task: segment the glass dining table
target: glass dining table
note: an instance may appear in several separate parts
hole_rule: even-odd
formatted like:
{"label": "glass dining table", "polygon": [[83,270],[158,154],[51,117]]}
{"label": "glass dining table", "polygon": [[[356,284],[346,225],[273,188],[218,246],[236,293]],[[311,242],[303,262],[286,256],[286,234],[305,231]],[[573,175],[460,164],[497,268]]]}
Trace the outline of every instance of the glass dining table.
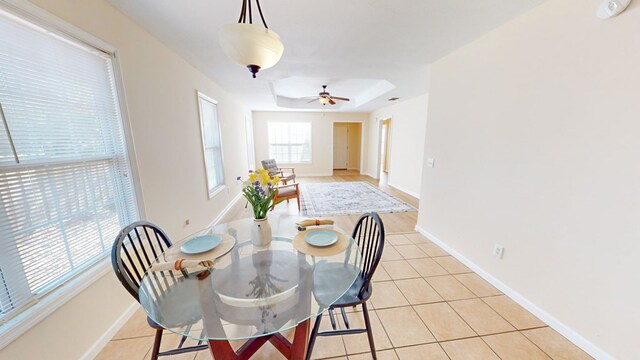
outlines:
{"label": "glass dining table", "polygon": [[[271,342],[287,359],[304,359],[306,351],[310,327],[310,320],[320,315],[349,289],[360,274],[361,254],[354,240],[341,229],[332,228],[346,238],[345,246],[337,251],[324,251],[319,255],[309,251],[303,252],[293,240],[299,232],[295,224],[304,218],[297,216],[271,214],[269,218],[274,240],[266,247],[254,246],[251,241],[251,230],[254,219],[248,218],[214,226],[195,235],[220,235],[235,240],[229,251],[219,256],[210,270],[191,272],[184,270],[146,271],[140,286],[139,301],[149,317],[164,328],[174,333],[187,336],[195,340],[208,343],[210,351],[216,360],[231,359],[249,359],[265,342]],[[159,257],[155,262],[171,262],[188,256],[180,252],[181,244],[194,237],[190,236],[175,244]],[[238,350],[233,350],[230,341],[241,340],[245,342]],[[282,333],[295,328],[292,342],[288,340]],[[212,260],[204,253],[201,260]]]}

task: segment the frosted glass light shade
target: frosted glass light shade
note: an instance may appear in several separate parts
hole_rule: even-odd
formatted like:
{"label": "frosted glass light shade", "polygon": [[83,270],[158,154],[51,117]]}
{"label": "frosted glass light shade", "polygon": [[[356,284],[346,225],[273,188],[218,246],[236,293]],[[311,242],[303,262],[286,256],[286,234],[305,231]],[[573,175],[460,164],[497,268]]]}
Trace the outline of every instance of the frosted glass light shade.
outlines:
{"label": "frosted glass light shade", "polygon": [[321,97],[320,99],[319,97],[319,102],[323,105],[325,105],[329,103],[330,102],[329,98]]}
{"label": "frosted glass light shade", "polygon": [[221,47],[227,56],[237,63],[247,67],[255,74],[260,69],[265,69],[275,66],[282,56],[284,49],[283,45],[278,34],[264,27],[256,25],[241,23],[223,25],[221,30],[219,39]]}
{"label": "frosted glass light shade", "polygon": [[628,6],[632,0],[605,0],[599,7],[597,12],[597,16],[601,19],[607,19],[618,15],[624,11]]}

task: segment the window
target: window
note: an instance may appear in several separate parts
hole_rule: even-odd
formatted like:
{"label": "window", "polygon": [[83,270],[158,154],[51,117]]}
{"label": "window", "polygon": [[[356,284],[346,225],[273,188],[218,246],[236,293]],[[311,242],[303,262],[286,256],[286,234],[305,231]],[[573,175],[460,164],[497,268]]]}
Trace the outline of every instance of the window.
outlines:
{"label": "window", "polygon": [[213,197],[224,184],[224,174],[222,148],[220,125],[217,112],[217,102],[198,91],[198,97],[203,147],[209,198]]}
{"label": "window", "polygon": [[253,121],[251,117],[245,117],[246,133],[247,153],[248,169],[255,169],[256,163],[255,158],[254,135],[253,125]]}
{"label": "window", "polygon": [[109,254],[111,243],[121,228],[137,219],[138,215],[112,66],[112,56],[97,49],[29,23],[0,10],[0,50],[0,171],[0,326],[47,294]]}
{"label": "window", "polygon": [[306,122],[286,123],[270,122],[268,125],[269,151],[270,158],[274,158],[279,163],[307,163],[311,162],[311,123]]}

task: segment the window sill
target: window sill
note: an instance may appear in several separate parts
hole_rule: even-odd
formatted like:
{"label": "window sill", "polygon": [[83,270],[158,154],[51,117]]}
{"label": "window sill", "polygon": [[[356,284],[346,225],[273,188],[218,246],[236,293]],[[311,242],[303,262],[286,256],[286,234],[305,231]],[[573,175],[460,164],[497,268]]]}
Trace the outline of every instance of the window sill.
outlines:
{"label": "window sill", "polygon": [[226,185],[221,185],[209,191],[209,199],[211,199],[213,198],[224,190],[228,189]]}
{"label": "window sill", "polygon": [[291,165],[310,165],[314,164],[310,161],[306,162],[278,162],[278,167],[287,167]]}
{"label": "window sill", "polygon": [[111,263],[109,255],[104,258],[81,274],[75,277],[43,297],[35,304],[8,321],[0,327],[0,350],[22,335],[91,285],[100,278],[107,274],[111,271]]}

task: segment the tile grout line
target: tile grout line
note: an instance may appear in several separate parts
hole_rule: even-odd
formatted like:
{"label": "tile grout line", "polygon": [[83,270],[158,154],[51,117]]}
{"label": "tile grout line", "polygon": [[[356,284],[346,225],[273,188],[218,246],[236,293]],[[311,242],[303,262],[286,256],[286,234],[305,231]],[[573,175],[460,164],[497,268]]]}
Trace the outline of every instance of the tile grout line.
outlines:
{"label": "tile grout line", "polygon": [[518,330],[518,333],[531,343],[536,347],[543,353],[553,360],[553,357],[545,351],[539,345],[522,333],[522,331]]}
{"label": "tile grout line", "polygon": [[[479,296],[456,278],[455,275],[459,275],[469,273],[476,273],[472,271],[454,274],[442,266],[441,264],[434,260],[437,264],[441,267],[452,277],[457,281],[466,289],[472,293],[476,297],[471,299],[478,299],[487,306],[516,330],[507,332],[506,333],[512,332],[516,332],[520,333],[520,330],[514,325],[510,322],[494,309]],[[477,332],[457,310],[454,307],[450,305],[450,302],[456,301],[460,301],[469,300],[469,299],[447,300],[435,289],[433,290],[441,296],[445,301],[435,303],[446,303],[460,318],[477,336],[468,338],[473,338],[477,337],[481,339],[498,358],[501,358],[496,352]],[[422,322],[427,328],[436,341],[436,342],[446,355],[446,356],[450,358],[448,353],[443,348],[440,341],[433,334],[433,332],[422,318],[418,314],[418,316]],[[412,264],[408,262],[406,258],[400,252],[400,254],[409,264],[417,273],[417,270]],[[412,309],[417,315],[418,313],[415,308],[415,305],[411,304]],[[466,338],[461,338],[457,339],[452,339],[447,341],[456,341],[461,340]],[[425,281],[431,286],[427,281],[425,275],[420,277]],[[499,332],[495,334],[488,334],[484,336],[495,335],[500,334]],[[451,256],[449,253],[448,255],[436,256],[439,257]],[[520,335],[524,336],[529,341],[534,343],[523,334]],[[427,257],[433,259],[433,256],[429,256]],[[535,343],[533,344],[539,348]],[[396,281],[393,278],[392,281]],[[542,351],[547,355],[546,352]]]}

